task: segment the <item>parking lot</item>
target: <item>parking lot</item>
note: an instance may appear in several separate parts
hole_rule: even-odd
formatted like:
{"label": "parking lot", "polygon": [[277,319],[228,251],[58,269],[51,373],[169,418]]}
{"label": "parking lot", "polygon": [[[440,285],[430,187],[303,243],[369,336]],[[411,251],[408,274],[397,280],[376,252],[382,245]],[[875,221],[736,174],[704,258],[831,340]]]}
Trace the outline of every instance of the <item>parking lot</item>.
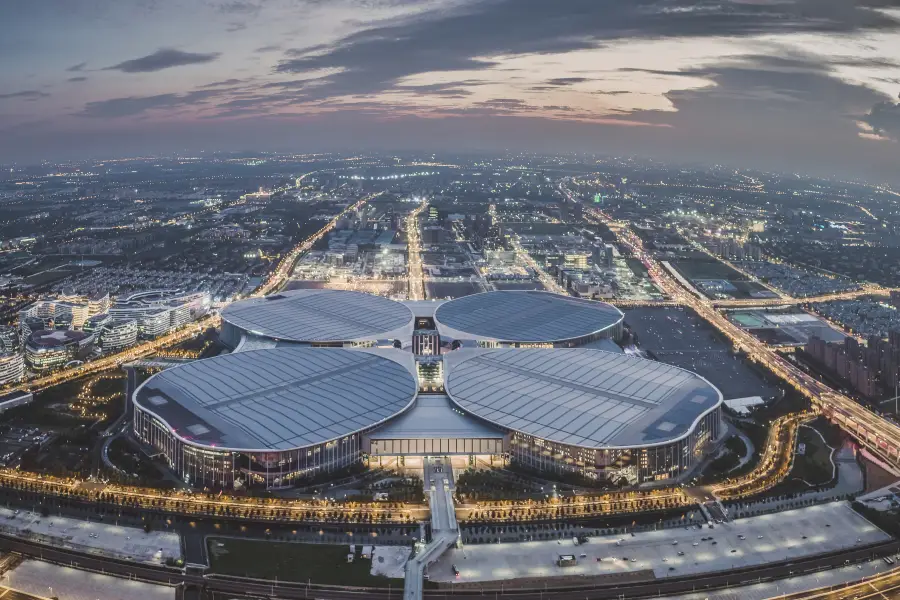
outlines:
{"label": "parking lot", "polygon": [[55,516],[43,517],[39,514],[24,510],[18,511],[0,507],[0,531],[26,539],[33,539],[59,547],[91,552],[137,561],[159,564],[169,557],[178,558],[182,556],[180,538],[177,533],[162,531],[145,532],[139,528],[118,526],[114,523],[82,520]]}
{"label": "parking lot", "polygon": [[708,380],[720,390],[726,399],[730,399],[757,396],[767,399],[777,394],[777,388],[763,380],[746,362],[732,354],[730,344],[725,343],[715,329],[690,310],[674,308],[636,308],[625,310],[625,322],[637,336],[639,348],[648,352],[657,360],[695,372]]}
{"label": "parking lot", "polygon": [[[572,540],[475,545],[449,551],[429,568],[430,580],[442,582],[471,582],[559,576],[604,576],[642,571],[652,572],[655,577],[680,576],[746,567],[869,544],[889,539],[887,535],[853,511],[845,501],[743,519],[700,529],[696,527],[595,537],[577,547]],[[566,567],[556,566],[557,557],[573,553],[578,564]],[[458,579],[453,572],[454,564],[459,573]]]}

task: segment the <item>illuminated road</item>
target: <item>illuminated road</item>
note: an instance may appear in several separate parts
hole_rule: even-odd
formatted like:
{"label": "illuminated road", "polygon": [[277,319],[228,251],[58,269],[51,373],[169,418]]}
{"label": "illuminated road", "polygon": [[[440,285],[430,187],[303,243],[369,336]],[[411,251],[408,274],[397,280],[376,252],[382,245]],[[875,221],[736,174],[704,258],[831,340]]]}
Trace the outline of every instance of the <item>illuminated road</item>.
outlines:
{"label": "illuminated road", "polygon": [[79,366],[58,371],[17,384],[0,387],[0,393],[6,392],[17,389],[35,391],[56,385],[94,373],[117,368],[124,363],[134,361],[156,353],[163,348],[183,342],[193,338],[202,333],[205,329],[218,327],[220,323],[220,317],[216,315],[208,315],[174,332],[146,342],[133,346],[122,352],[105,356],[85,363]]}
{"label": "illuminated road", "polygon": [[[545,271],[530,255],[519,243],[518,236],[514,234],[510,238],[510,242],[513,248],[516,253],[516,257],[522,260],[526,266],[533,270],[546,290],[560,294],[567,295],[567,290],[558,284],[556,280]],[[497,219],[496,206],[492,204],[489,207],[489,214],[494,225]]]}
{"label": "illuminated road", "polygon": [[253,293],[254,297],[264,296],[280,290],[288,281],[299,258],[313,247],[313,245],[326,235],[334,228],[338,221],[349,213],[357,211],[368,202],[385,193],[379,192],[367,196],[348,206],[318,231],[295,246],[288,254],[283,257],[277,266],[264,283]]}
{"label": "illuminated road", "polygon": [[427,200],[423,200],[408,216],[406,224],[408,253],[408,300],[425,300],[424,274],[421,257],[421,241],[419,217],[428,204]]}
{"label": "illuminated road", "polygon": [[900,597],[900,567],[879,575],[864,578],[846,585],[839,585],[785,595],[778,597],[793,600],[841,600],[846,598],[861,599],[875,599],[886,600]]}
{"label": "illuminated road", "polygon": [[[744,351],[750,359],[762,365],[786,381],[811,400],[813,404],[834,422],[853,435],[878,457],[890,465],[900,468],[900,426],[880,416],[807,374],[759,340],[730,321],[708,299],[693,294],[680,285],[662,266],[652,254],[644,249],[642,241],[629,227],[610,228],[616,233],[619,242],[631,249],[635,256],[641,260],[656,285],[673,300],[691,308],[729,338],[737,351]],[[600,211],[586,207],[585,214],[603,223],[610,223],[610,218]],[[563,184],[559,189],[572,201],[577,201]]]}

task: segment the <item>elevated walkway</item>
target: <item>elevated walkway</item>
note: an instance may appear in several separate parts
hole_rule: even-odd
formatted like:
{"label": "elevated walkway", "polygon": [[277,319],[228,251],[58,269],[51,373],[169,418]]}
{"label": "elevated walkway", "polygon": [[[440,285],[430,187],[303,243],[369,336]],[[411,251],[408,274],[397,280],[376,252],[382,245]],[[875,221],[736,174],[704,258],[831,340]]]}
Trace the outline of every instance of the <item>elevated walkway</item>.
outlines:
{"label": "elevated walkway", "polygon": [[433,563],[446,551],[458,543],[459,532],[453,499],[453,491],[454,487],[452,471],[449,458],[425,460],[423,480],[430,507],[432,531],[432,541],[425,546],[417,546],[415,555],[407,562],[405,573],[404,600],[421,600],[423,596],[424,574],[429,564]]}

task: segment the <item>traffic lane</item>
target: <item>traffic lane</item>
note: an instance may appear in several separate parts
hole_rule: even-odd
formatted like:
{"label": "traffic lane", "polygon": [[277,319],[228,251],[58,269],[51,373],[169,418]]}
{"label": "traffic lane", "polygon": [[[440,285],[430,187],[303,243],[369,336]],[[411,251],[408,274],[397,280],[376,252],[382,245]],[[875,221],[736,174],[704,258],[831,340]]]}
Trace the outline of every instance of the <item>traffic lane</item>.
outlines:
{"label": "traffic lane", "polygon": [[[0,537],[0,548],[68,565],[74,562],[80,567],[126,577],[133,577],[150,581],[171,584],[185,583],[205,587],[211,591],[223,592],[227,596],[238,598],[272,595],[289,599],[314,597],[341,600],[355,598],[398,598],[395,590],[340,590],[309,587],[302,584],[260,583],[191,574],[184,574],[160,567],[156,568],[91,556],[4,537]],[[876,547],[864,548],[827,557],[816,557],[763,568],[751,568],[705,577],[692,577],[681,580],[655,580],[627,586],[613,585],[553,590],[553,597],[562,600],[581,600],[586,592],[596,599],[617,598],[623,595],[672,595],[698,589],[713,588],[752,582],[759,578],[784,578],[798,572],[843,565],[847,560],[856,561],[868,559],[875,551],[879,555],[897,553],[900,549],[900,542],[895,541]],[[481,596],[482,590],[426,590],[425,598],[447,598],[451,596]],[[543,590],[505,590],[503,596],[520,600],[542,600],[548,596]]]}

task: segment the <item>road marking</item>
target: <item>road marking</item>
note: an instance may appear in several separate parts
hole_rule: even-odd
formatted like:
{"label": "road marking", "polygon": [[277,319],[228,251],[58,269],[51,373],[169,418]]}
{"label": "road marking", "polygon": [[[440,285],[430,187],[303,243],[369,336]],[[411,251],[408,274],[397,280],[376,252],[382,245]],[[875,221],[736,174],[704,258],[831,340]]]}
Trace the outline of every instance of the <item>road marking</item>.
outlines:
{"label": "road marking", "polygon": [[890,600],[882,591],[875,587],[873,583],[868,581],[868,585],[874,590],[876,594],[885,600]]}

